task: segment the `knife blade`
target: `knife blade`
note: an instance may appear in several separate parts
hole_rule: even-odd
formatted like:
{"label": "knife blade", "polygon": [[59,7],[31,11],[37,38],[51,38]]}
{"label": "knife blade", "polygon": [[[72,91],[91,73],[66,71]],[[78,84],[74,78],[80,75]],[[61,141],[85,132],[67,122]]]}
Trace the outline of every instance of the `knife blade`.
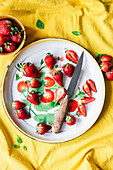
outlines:
{"label": "knife blade", "polygon": [[73,94],[78,81],[80,74],[82,66],[84,53],[83,51],[82,53],[76,67],[73,74],[72,78],[68,87],[67,91],[66,95],[67,93],[67,98],[69,99]]}
{"label": "knife blade", "polygon": [[69,99],[73,94],[79,78],[82,66],[84,53],[83,51],[82,53],[75,69],[71,80],[67,90],[67,94],[65,98],[63,100],[61,104],[54,120],[52,127],[52,131],[55,133],[59,133],[63,123],[65,117],[68,110]]}

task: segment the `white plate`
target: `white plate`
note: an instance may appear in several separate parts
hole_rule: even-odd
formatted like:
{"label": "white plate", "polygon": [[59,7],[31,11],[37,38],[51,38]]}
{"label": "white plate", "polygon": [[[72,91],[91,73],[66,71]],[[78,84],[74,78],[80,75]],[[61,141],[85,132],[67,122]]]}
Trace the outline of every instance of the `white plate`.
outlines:
{"label": "white plate", "polygon": [[[79,45],[73,42],[67,40],[54,38],[49,38],[51,39],[44,39],[34,42],[27,46],[17,54],[13,57],[5,71],[3,78],[2,85],[2,99],[4,108],[10,120],[15,126],[16,128],[29,137],[43,142],[54,143],[63,142],[68,141],[77,137],[81,135],[89,129],[94,124],[101,112],[104,103],[105,95],[105,88],[104,79],[100,69],[97,63],[91,54],[85,49]],[[16,63],[29,62],[36,64],[34,65],[39,66],[40,60],[45,57],[47,52],[51,52],[54,56],[64,56],[65,58],[65,48],[73,50],[77,53],[78,57],[79,57],[83,50],[85,53],[84,61],[83,65],[82,70],[78,84],[78,87],[82,88],[83,84],[85,83],[87,79],[91,79],[95,82],[97,89],[97,93],[92,92],[92,96],[96,98],[97,99],[93,102],[87,105],[87,117],[82,117],[84,116],[77,117],[77,121],[75,125],[71,126],[69,126],[64,123],[62,129],[61,133],[57,134],[51,133],[53,132],[45,133],[44,135],[40,135],[36,133],[35,127],[37,123],[33,118],[33,114],[31,119],[27,120],[21,120],[17,119],[15,115],[15,111],[13,110],[11,105],[11,101],[17,100],[21,100],[22,99],[22,95],[17,91],[17,83],[21,80],[15,81],[15,76],[18,72],[15,68]],[[64,87],[68,88],[67,87],[69,83],[70,79],[68,77],[67,79],[63,78],[65,79],[64,83]],[[66,58],[65,59],[61,64],[69,62]],[[75,95],[77,92],[77,87],[75,90]]]}

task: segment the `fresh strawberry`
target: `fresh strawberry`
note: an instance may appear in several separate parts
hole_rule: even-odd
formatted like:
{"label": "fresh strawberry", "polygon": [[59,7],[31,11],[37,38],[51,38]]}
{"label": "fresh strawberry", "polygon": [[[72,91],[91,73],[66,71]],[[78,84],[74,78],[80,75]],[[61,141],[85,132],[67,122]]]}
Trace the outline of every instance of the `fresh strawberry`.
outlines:
{"label": "fresh strawberry", "polygon": [[89,78],[86,82],[90,87],[92,91],[97,92],[97,90],[94,82],[90,79]]}
{"label": "fresh strawberry", "polygon": [[12,26],[12,22],[9,20],[1,20],[0,23],[0,25],[8,25]]}
{"label": "fresh strawberry", "polygon": [[24,81],[20,81],[17,86],[17,90],[20,92],[21,92],[25,89],[28,89],[29,88],[28,84]]}
{"label": "fresh strawberry", "polygon": [[66,116],[66,120],[65,120],[67,125],[70,125],[71,126],[75,124],[76,122],[76,118],[73,116]]}
{"label": "fresh strawberry", "polygon": [[14,42],[19,43],[22,41],[22,37],[20,33],[19,32],[11,36],[11,40]]}
{"label": "fresh strawberry", "polygon": [[73,72],[74,72],[75,67],[71,64],[68,63],[64,65],[63,69],[64,73],[69,77],[72,77]]}
{"label": "fresh strawberry", "polygon": [[51,70],[56,62],[56,60],[53,56],[52,54],[48,53],[47,54],[44,60],[46,65],[47,65],[47,67]]}
{"label": "fresh strawberry", "polygon": [[109,80],[113,80],[113,67],[111,70],[105,73],[107,79]]}
{"label": "fresh strawberry", "polygon": [[3,46],[0,45],[0,53],[4,52],[3,51]]}
{"label": "fresh strawberry", "polygon": [[10,40],[10,37],[8,36],[0,35],[0,45],[2,45],[6,42]]}
{"label": "fresh strawberry", "polygon": [[48,103],[53,101],[54,99],[54,92],[49,89],[45,89],[45,93],[44,93],[43,97],[40,98],[43,103]]}
{"label": "fresh strawberry", "polygon": [[49,125],[44,124],[46,123],[39,123],[38,125],[37,123],[36,130],[38,133],[38,134],[42,135],[51,129],[51,126]]}
{"label": "fresh strawberry", "polygon": [[76,100],[72,99],[70,99],[69,102],[69,110],[70,112],[74,112],[77,108],[78,106],[78,102]]}
{"label": "fresh strawberry", "polygon": [[45,87],[50,88],[50,87],[54,86],[55,82],[53,78],[46,76],[48,77],[45,77],[46,84]]}
{"label": "fresh strawberry", "polygon": [[61,86],[63,86],[63,81],[62,83],[63,79],[63,73],[60,71],[54,71],[52,75],[55,81]]}
{"label": "fresh strawberry", "polygon": [[100,61],[103,62],[104,61],[111,62],[112,57],[109,55],[103,55],[100,57]]}
{"label": "fresh strawberry", "polygon": [[32,92],[28,94],[27,99],[29,102],[35,105],[38,105],[39,103],[38,94],[36,92]]}
{"label": "fresh strawberry", "polygon": [[82,86],[84,87],[82,87],[84,92],[88,95],[89,95],[90,98],[91,96],[91,91],[89,85],[87,83]]}
{"label": "fresh strawberry", "polygon": [[22,71],[24,76],[28,77],[39,78],[40,76],[40,74],[38,70],[34,65],[35,64],[30,63],[26,63],[24,64],[23,65],[21,71]]}
{"label": "fresh strawberry", "polygon": [[4,49],[8,52],[13,52],[15,50],[16,46],[17,45],[13,42],[6,42],[4,45]]}
{"label": "fresh strawberry", "polygon": [[57,89],[56,88],[55,95],[55,100],[59,102],[61,99],[65,97],[66,93],[65,89],[61,87]]}
{"label": "fresh strawberry", "polygon": [[25,107],[25,104],[20,101],[16,100],[17,101],[12,102],[12,105],[13,109],[18,110]]}
{"label": "fresh strawberry", "polygon": [[0,34],[5,35],[9,35],[11,31],[11,28],[7,25],[0,24]]}
{"label": "fresh strawberry", "polygon": [[20,119],[29,119],[29,117],[25,110],[23,109],[19,109],[21,110],[17,110],[16,115],[17,118]]}
{"label": "fresh strawberry", "polygon": [[66,50],[66,58],[70,61],[71,61],[76,64],[77,64],[78,60],[77,55],[73,50]]}
{"label": "fresh strawberry", "polygon": [[27,82],[29,87],[33,88],[37,88],[40,87],[40,82],[39,84],[38,80],[34,79],[31,79],[31,80]]}
{"label": "fresh strawberry", "polygon": [[94,101],[96,99],[93,97],[83,97],[85,98],[81,99],[81,103],[83,104],[87,104]]}
{"label": "fresh strawberry", "polygon": [[78,114],[79,116],[84,115],[82,116],[86,117],[86,107],[83,103],[82,105],[79,105],[78,108]]}
{"label": "fresh strawberry", "polygon": [[102,70],[104,72],[108,72],[112,65],[110,62],[104,61],[100,64],[101,71]]}

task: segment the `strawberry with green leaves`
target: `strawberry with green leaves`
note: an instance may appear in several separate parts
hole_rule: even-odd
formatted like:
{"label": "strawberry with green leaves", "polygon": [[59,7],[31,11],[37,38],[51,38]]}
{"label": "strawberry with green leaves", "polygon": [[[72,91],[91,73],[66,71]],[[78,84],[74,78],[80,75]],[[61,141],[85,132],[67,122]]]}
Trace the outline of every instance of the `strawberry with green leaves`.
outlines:
{"label": "strawberry with green leaves", "polygon": [[109,80],[113,80],[113,67],[111,70],[105,73],[106,78]]}
{"label": "strawberry with green leaves", "polygon": [[11,21],[9,20],[1,20],[0,23],[0,25],[8,25],[12,26],[13,25]]}
{"label": "strawberry with green leaves", "polygon": [[72,75],[74,71],[75,67],[71,64],[68,63],[64,65],[63,68],[64,73],[69,77],[72,77]]}
{"label": "strawberry with green leaves", "polygon": [[39,103],[38,94],[36,92],[32,92],[28,94],[27,99],[29,102],[35,105],[38,105]]}
{"label": "strawberry with green leaves", "polygon": [[79,116],[83,115],[85,118],[87,115],[86,111],[86,107],[83,103],[82,105],[79,105],[78,108],[78,114]]}
{"label": "strawberry with green leaves", "polygon": [[25,107],[25,104],[22,102],[17,100],[13,102],[12,101],[12,105],[13,109],[17,110],[21,109]]}
{"label": "strawberry with green leaves", "polygon": [[15,50],[16,46],[17,45],[13,42],[6,42],[4,45],[4,49],[8,52],[13,52]]}
{"label": "strawberry with green leaves", "polygon": [[47,65],[47,67],[51,70],[56,62],[56,60],[51,53],[47,53],[47,54],[44,60],[46,65]]}
{"label": "strawberry with green leaves", "polygon": [[103,61],[100,65],[101,70],[104,72],[108,72],[110,69],[112,65],[111,63],[107,61]]}
{"label": "strawberry with green leaves", "polygon": [[47,132],[51,129],[51,126],[49,125],[44,124],[46,123],[39,123],[36,127],[36,132],[41,135],[45,134]]}
{"label": "strawberry with green leaves", "polygon": [[55,100],[59,102],[60,100],[66,96],[66,92],[64,88],[63,87],[59,87],[61,88],[56,89],[55,94]]}
{"label": "strawberry with green leaves", "polygon": [[34,77],[34,79],[32,79],[29,81],[27,81],[28,86],[32,88],[36,88],[40,87],[40,83],[38,81],[38,79],[37,81]]}
{"label": "strawberry with green leaves", "polygon": [[22,72],[25,77],[39,78],[40,77],[40,73],[36,67],[35,66],[35,65],[29,62],[28,63],[24,63],[23,64],[21,63],[16,65],[18,66],[15,66],[18,71]]}
{"label": "strawberry with green leaves", "polygon": [[11,30],[11,39],[13,42],[20,43],[22,41],[23,35],[23,31],[21,30],[20,32],[17,27],[12,27]]}
{"label": "strawberry with green leaves", "polygon": [[63,73],[60,71],[54,71],[52,74],[53,77],[56,82],[61,86],[63,86]]}
{"label": "strawberry with green leaves", "polygon": [[111,62],[112,57],[109,55],[103,55],[100,57],[100,61],[103,62],[104,61]]}
{"label": "strawberry with green leaves", "polygon": [[24,119],[22,120],[27,119],[29,119],[29,117],[26,111],[22,108],[23,109],[17,110],[16,115],[16,117],[19,119]]}
{"label": "strawberry with green leaves", "polygon": [[66,50],[66,58],[70,61],[71,61],[76,64],[77,64],[78,60],[78,58],[76,52],[72,50]]}
{"label": "strawberry with green leaves", "polygon": [[66,116],[66,119],[65,120],[67,125],[71,126],[75,124],[76,122],[76,118],[73,116],[68,116],[70,115]]}
{"label": "strawberry with green leaves", "polygon": [[10,35],[11,29],[10,25],[0,24],[0,34],[3,35],[7,35],[5,36]]}

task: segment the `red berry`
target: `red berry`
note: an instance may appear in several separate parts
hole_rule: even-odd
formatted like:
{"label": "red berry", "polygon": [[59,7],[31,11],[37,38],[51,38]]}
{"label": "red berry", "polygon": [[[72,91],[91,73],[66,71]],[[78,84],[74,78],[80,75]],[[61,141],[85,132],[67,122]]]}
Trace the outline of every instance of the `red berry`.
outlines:
{"label": "red berry", "polygon": [[56,60],[53,56],[52,54],[48,53],[47,54],[47,55],[44,60],[48,68],[51,70],[56,62]]}
{"label": "red berry", "polygon": [[4,49],[8,52],[13,52],[15,50],[16,46],[17,45],[13,42],[6,42],[4,45]]}
{"label": "red berry", "polygon": [[73,50],[67,50],[66,53],[66,58],[70,61],[71,61],[76,64],[77,64],[78,60],[77,55]]}
{"label": "red berry", "polygon": [[32,92],[28,94],[27,99],[29,102],[35,105],[38,105],[39,103],[38,94],[34,92]]}
{"label": "red berry", "polygon": [[16,115],[17,118],[20,119],[29,119],[29,117],[24,109],[19,109],[21,110],[17,110]]}
{"label": "red berry", "polygon": [[16,100],[17,101],[12,102],[12,105],[13,109],[18,110],[25,107],[25,104],[20,101]]}
{"label": "red berry", "polygon": [[82,87],[84,92],[90,97],[91,97],[91,91],[89,85],[87,83],[82,86],[84,87]]}
{"label": "red berry", "polygon": [[101,71],[102,70],[104,72],[108,72],[112,65],[110,62],[104,61],[100,64]]}
{"label": "red berry", "polygon": [[74,72],[75,67],[71,64],[68,63],[64,65],[63,69],[64,73],[69,77],[72,77],[73,72]]}
{"label": "red berry", "polygon": [[75,124],[76,122],[76,118],[73,116],[66,116],[66,124],[71,126]]}
{"label": "red berry", "polygon": [[63,73],[60,71],[54,71],[52,75],[53,75],[54,80],[61,86],[63,86]]}

